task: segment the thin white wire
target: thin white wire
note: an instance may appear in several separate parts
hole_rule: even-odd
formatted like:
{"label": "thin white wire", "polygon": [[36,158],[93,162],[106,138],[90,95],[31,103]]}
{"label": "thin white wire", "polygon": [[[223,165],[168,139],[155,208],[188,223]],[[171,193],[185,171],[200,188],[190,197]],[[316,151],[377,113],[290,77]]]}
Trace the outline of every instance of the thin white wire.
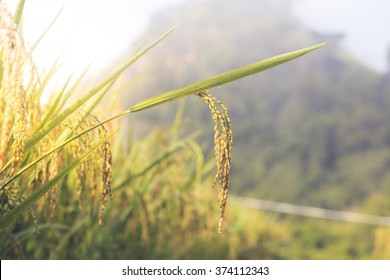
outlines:
{"label": "thin white wire", "polygon": [[238,196],[231,196],[232,200],[242,205],[247,207],[261,210],[302,216],[325,219],[338,221],[358,223],[390,227],[390,217],[370,215],[358,213],[332,210],[328,209],[304,206],[277,202]]}

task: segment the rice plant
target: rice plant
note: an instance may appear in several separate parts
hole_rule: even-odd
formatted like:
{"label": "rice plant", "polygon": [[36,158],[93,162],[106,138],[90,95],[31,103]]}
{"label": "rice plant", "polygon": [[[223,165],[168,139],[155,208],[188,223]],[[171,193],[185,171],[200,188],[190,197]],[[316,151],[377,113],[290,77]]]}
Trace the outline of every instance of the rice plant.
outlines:
{"label": "rice plant", "polygon": [[[127,203],[127,211],[121,212],[119,220],[115,218],[116,227],[129,227],[144,240],[150,239],[152,231],[156,243],[166,230],[159,221],[166,211],[183,211],[183,220],[179,222],[180,226],[191,231],[198,220],[192,220],[201,217],[195,203],[187,203],[195,193],[178,189],[195,187],[203,176],[199,166],[191,168],[186,164],[180,165],[175,162],[188,163],[188,150],[199,159],[202,154],[193,139],[178,140],[161,154],[142,160],[132,153],[123,157],[120,139],[114,137],[117,130],[112,128],[111,123],[125,114],[133,113],[190,95],[197,95],[208,105],[214,122],[216,174],[212,186],[219,184],[219,212],[218,231],[222,233],[222,223],[225,216],[230,177],[232,142],[232,130],[227,108],[210,93],[210,89],[265,70],[301,56],[323,46],[323,44],[274,57],[197,82],[143,101],[124,111],[102,120],[95,112],[101,101],[113,90],[113,86],[120,74],[173,32],[175,27],[144,48],[139,50],[102,81],[68,105],[76,93],[78,83],[82,80],[82,76],[71,86],[67,82],[59,92],[54,92],[48,106],[42,106],[39,101],[47,83],[53,75],[55,67],[44,75],[38,74],[31,55],[34,49],[25,42],[19,24],[25,1],[21,1],[13,17],[4,2],[0,0],[0,125],[1,129],[0,148],[0,228],[16,255],[21,255],[20,242],[24,233],[15,229],[19,227],[26,229],[32,220],[37,231],[42,231],[46,228],[55,228],[56,221],[67,221],[72,224],[70,229],[62,224],[56,230],[67,228],[70,234],[86,224],[91,225],[91,219],[104,228],[104,217],[109,199],[113,201],[111,210]],[[119,172],[119,178],[115,178],[115,163],[126,166],[130,162],[129,176]],[[32,254],[37,258],[60,252],[63,247],[62,243],[46,254]],[[181,173],[161,179],[161,175],[177,168],[181,166]],[[124,226],[124,220],[136,212],[142,217]],[[125,189],[128,194],[117,198],[112,193]],[[143,140],[144,148],[152,149],[153,145],[147,140]],[[212,228],[206,218],[202,230]],[[117,155],[121,159],[115,160],[115,149],[120,151]],[[45,220],[53,226],[41,226]],[[172,199],[172,193],[178,197]],[[70,255],[61,255],[64,259]],[[173,226],[177,227],[176,220]]]}

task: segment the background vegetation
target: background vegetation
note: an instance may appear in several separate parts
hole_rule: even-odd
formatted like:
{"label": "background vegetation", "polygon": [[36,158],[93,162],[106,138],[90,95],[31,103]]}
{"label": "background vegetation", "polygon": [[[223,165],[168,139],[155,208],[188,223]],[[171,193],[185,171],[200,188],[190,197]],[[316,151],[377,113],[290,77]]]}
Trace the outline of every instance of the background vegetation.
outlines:
{"label": "background vegetation", "polygon": [[[339,47],[339,36],[313,33],[292,16],[286,3],[262,0],[214,1],[189,1],[178,7],[156,14],[150,27],[162,34],[177,22],[182,23],[170,39],[165,41],[135,64],[125,80],[136,78],[121,98],[126,108],[143,99],[270,56],[326,41],[331,42],[327,47],[301,59],[252,77],[213,89],[213,93],[228,107],[233,128],[234,142],[230,193],[263,199],[385,216],[390,216],[389,170],[390,166],[390,130],[386,123],[389,118],[389,75],[379,75],[354,59]],[[112,197],[105,211],[103,228],[98,223],[99,201],[93,198],[88,179],[84,178],[86,198],[81,202],[77,187],[77,170],[66,176],[58,189],[55,219],[50,219],[50,199],[37,205],[37,216],[25,214],[9,229],[0,233],[0,254],[3,259],[23,258],[34,259],[311,259],[390,259],[390,229],[378,226],[354,224],[261,212],[230,200],[228,206],[223,234],[217,234],[218,206],[216,199],[218,191],[210,189],[215,172],[211,115],[199,98],[187,98],[184,102],[167,104],[130,116],[121,132],[112,141]],[[25,181],[39,185],[30,174]],[[70,127],[65,121],[61,128]]]}

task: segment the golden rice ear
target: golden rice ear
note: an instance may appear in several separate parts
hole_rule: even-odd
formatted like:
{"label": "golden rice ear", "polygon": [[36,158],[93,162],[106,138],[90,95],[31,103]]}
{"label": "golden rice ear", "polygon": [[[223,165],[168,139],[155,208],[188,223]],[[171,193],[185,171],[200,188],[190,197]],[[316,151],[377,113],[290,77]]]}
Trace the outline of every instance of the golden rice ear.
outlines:
{"label": "golden rice ear", "polygon": [[[102,186],[103,184],[102,197],[99,209],[99,225],[103,225],[103,218],[109,195],[112,200],[111,184],[112,186],[112,156],[111,145],[109,141],[105,141],[100,148],[101,153],[102,167]],[[99,138],[102,139],[106,138],[108,134],[107,128],[103,125],[97,128],[98,132]],[[101,122],[99,120],[96,116],[91,115],[93,122],[97,124]]]}
{"label": "golden rice ear", "polygon": [[[31,118],[30,113],[41,110],[34,107],[29,104],[29,100],[34,100],[34,102],[39,104],[39,97],[32,90],[32,86],[37,83],[36,69],[32,62],[30,54],[27,48],[22,35],[19,31],[10,12],[4,2],[0,0],[0,80],[0,129],[1,133],[0,142],[0,170],[5,171],[8,162],[12,163],[6,173],[12,177],[19,167],[23,157],[26,138],[28,133],[27,128],[31,129],[36,124],[40,117],[38,113],[33,113],[37,115],[37,120]],[[23,76],[26,81],[21,81]]]}
{"label": "golden rice ear", "polygon": [[[57,195],[58,187],[56,183],[50,191],[50,220],[52,223],[55,219],[56,213],[57,199]],[[58,173],[58,158],[59,156],[57,152],[54,152],[49,167],[49,180],[53,179]]]}
{"label": "golden rice ear", "polygon": [[228,109],[216,98],[207,91],[198,93],[196,94],[208,105],[211,112],[214,124],[215,136],[214,134],[215,149],[214,147],[217,171],[213,184],[213,188],[217,182],[220,187],[218,198],[220,205],[220,215],[218,227],[219,234],[222,232],[222,225],[227,201],[228,191],[230,180],[231,154],[233,141],[232,136],[232,129],[230,119],[228,115]]}
{"label": "golden rice ear", "polygon": [[15,171],[19,166],[22,161],[24,150],[24,146],[26,138],[27,125],[26,102],[26,98],[25,91],[22,84],[20,82],[18,93],[16,98],[15,111],[15,119],[13,137],[14,135],[14,146],[13,150],[14,154],[13,164],[13,168],[10,175],[14,175]]}
{"label": "golden rice ear", "polygon": [[[103,173],[103,185],[102,200],[100,205],[99,214],[99,224],[102,225],[103,223],[103,217],[105,208],[108,200],[108,196],[112,197],[111,189],[112,175],[112,158],[111,147],[110,143],[106,140],[101,147],[101,151],[103,160],[103,169],[102,167]],[[106,132],[103,133],[101,137],[106,137]]]}

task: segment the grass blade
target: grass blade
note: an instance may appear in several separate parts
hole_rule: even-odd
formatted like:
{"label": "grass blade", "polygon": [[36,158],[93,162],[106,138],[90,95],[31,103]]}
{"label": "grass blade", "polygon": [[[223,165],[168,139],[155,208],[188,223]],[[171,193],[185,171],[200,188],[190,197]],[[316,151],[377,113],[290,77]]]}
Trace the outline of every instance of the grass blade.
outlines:
{"label": "grass blade", "polygon": [[64,8],[64,6],[57,14],[53,19],[48,26],[38,38],[34,44],[33,45],[31,49],[33,50],[31,51],[35,50],[35,49],[48,32],[52,27],[59,17],[62,12]]}
{"label": "grass blade", "polygon": [[40,123],[37,129],[38,130],[42,128],[42,126],[55,116],[57,112],[58,107],[68,85],[70,81],[71,77],[69,77],[60,91],[56,96],[55,99],[50,107],[48,111],[45,115],[43,119]]}
{"label": "grass blade", "polygon": [[131,112],[139,111],[164,103],[186,96],[200,92],[249,76],[273,67],[299,57],[312,51],[324,46],[326,43],[325,43],[276,56],[233,70],[215,76],[202,81],[197,82],[162,94],[158,96],[147,99],[130,108]]}
{"label": "grass blade", "polygon": [[21,19],[22,16],[25,3],[25,0],[20,0],[17,7],[16,11],[15,11],[13,19],[16,25],[19,27]]}

